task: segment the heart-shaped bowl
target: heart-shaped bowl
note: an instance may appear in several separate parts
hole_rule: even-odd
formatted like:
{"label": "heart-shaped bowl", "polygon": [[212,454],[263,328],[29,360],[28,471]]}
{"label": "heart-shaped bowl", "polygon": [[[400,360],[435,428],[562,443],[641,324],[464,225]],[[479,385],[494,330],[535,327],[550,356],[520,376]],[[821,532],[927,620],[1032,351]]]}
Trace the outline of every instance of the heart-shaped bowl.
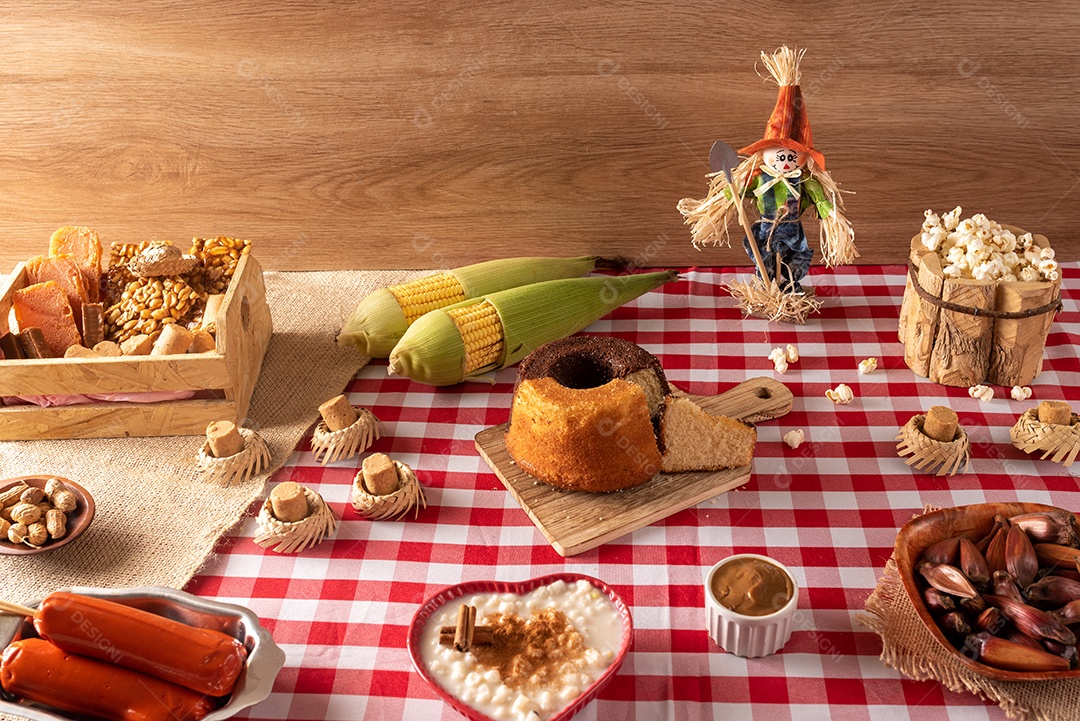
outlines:
{"label": "heart-shaped bowl", "polygon": [[974,541],[984,538],[993,526],[994,516],[1001,515],[1007,518],[1021,514],[1061,510],[1054,507],[1035,503],[1008,502],[979,504],[941,509],[916,517],[903,526],[897,536],[895,544],[896,565],[905,589],[921,619],[933,637],[958,661],[968,668],[987,678],[1006,681],[1032,681],[1080,678],[1080,668],[1063,671],[1012,671],[999,669],[974,660],[957,649],[944,635],[924,602],[915,567],[926,549],[938,541],[962,535]]}
{"label": "heart-shaped bowl", "polygon": [[604,582],[586,575],[566,572],[538,577],[520,582],[504,582],[492,580],[469,581],[444,588],[423,603],[413,617],[407,641],[407,647],[414,667],[423,679],[451,706],[471,721],[496,721],[457,698],[439,684],[426,668],[421,653],[421,638],[428,621],[443,606],[459,598],[479,593],[508,593],[524,595],[538,588],[561,580],[569,584],[582,580],[588,581],[611,600],[622,622],[620,644],[612,662],[594,682],[564,707],[547,717],[547,721],[568,721],[590,702],[612,679],[624,661],[633,639],[633,629],[630,611],[618,593]]}

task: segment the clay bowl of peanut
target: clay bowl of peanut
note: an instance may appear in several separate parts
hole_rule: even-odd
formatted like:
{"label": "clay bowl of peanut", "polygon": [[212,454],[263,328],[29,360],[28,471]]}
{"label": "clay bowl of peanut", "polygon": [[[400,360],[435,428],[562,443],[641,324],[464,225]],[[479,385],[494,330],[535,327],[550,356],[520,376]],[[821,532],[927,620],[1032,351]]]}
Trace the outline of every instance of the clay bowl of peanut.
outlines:
{"label": "clay bowl of peanut", "polygon": [[52,551],[74,541],[88,529],[95,515],[95,503],[89,492],[79,484],[62,477],[43,474],[0,480],[0,555],[29,555]]}
{"label": "clay bowl of peanut", "polygon": [[895,559],[902,582],[919,616],[931,634],[959,663],[987,678],[1008,681],[1028,681],[1079,678],[1077,643],[1080,632],[1080,526],[1075,515],[1062,509],[1035,503],[989,503],[942,509],[914,518],[901,529],[895,543]]}

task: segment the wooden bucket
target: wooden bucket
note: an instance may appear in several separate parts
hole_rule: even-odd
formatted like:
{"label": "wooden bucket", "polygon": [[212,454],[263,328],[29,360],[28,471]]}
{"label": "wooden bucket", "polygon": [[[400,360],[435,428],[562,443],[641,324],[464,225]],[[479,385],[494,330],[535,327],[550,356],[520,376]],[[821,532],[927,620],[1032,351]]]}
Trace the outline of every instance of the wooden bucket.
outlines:
{"label": "wooden bucket", "polygon": [[[939,256],[925,247],[919,233],[911,240],[908,277],[899,319],[899,338],[905,348],[905,362],[913,372],[942,385],[966,387],[984,383],[1008,387],[1028,384],[1041,373],[1044,344],[1056,311],[1060,309],[1060,281],[1004,282],[944,277]],[[1035,246],[1049,248],[1049,240],[1043,235],[1033,235]],[[1019,236],[1027,231],[1012,226],[1002,226]]]}

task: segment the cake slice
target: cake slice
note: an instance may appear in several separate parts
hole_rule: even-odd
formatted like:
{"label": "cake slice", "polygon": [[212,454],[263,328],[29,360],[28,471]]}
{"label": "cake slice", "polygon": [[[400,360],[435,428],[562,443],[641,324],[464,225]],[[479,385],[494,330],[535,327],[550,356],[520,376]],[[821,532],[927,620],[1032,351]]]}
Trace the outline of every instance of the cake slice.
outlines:
{"label": "cake slice", "polygon": [[21,332],[33,327],[39,327],[55,357],[63,358],[68,347],[81,344],[81,337],[76,326],[69,301],[63,289],[54,280],[43,283],[34,284],[15,291],[12,295],[13,307],[17,323]]}
{"label": "cake slice", "polygon": [[668,395],[661,410],[658,427],[658,438],[662,453],[661,472],[670,472],[716,470],[745,466],[751,463],[757,435],[754,426],[728,417],[710,415],[690,399]]}

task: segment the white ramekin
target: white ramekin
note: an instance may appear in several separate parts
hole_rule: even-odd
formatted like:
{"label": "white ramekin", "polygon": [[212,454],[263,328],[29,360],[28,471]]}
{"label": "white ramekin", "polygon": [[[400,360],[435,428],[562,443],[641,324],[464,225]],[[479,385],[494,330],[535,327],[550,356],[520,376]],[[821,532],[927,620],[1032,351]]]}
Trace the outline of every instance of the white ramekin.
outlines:
{"label": "white ramekin", "polygon": [[[713,566],[706,575],[704,583],[707,628],[710,636],[725,651],[743,657],[757,657],[770,655],[781,649],[791,637],[798,603],[799,587],[793,575],[784,565],[768,557],[756,554],[739,554],[725,558]],[[725,607],[716,600],[711,590],[712,577],[722,565],[738,559],[758,559],[777,565],[790,579],[793,586],[792,598],[784,607],[774,613],[762,616],[749,616],[737,613]]]}

